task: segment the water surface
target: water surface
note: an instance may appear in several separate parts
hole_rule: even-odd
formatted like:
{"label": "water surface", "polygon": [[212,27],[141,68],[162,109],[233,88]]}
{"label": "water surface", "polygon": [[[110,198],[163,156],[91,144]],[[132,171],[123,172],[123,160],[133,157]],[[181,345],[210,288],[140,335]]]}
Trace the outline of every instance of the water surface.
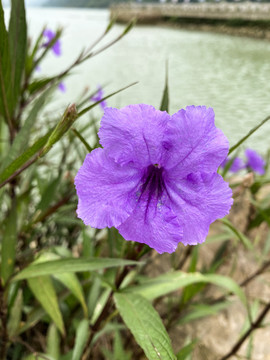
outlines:
{"label": "water surface", "polygon": [[[148,26],[138,26],[123,39],[107,51],[84,64],[75,70],[73,75],[66,80],[67,93],[63,95],[58,93],[64,103],[74,102],[85,86],[94,89],[97,84],[106,84],[106,92],[113,91],[137,80],[139,84],[109,100],[109,105],[120,107],[133,103],[146,103],[159,106],[164,83],[166,59],[169,61],[170,112],[173,113],[187,105],[204,105],[213,107],[216,114],[216,123],[227,135],[232,145],[253,126],[270,114],[270,43],[262,40],[196,31],[188,31],[172,28]],[[71,63],[82,48],[88,46],[102,33],[108,23],[110,13],[106,10],[28,8],[29,31],[35,38],[44,24],[54,29],[58,25],[64,27],[63,44],[63,55],[60,59],[50,55],[41,66],[43,74],[53,74]],[[246,144],[264,153],[269,146],[270,124],[265,124]],[[117,24],[109,36],[108,40],[122,32],[124,27]]]}

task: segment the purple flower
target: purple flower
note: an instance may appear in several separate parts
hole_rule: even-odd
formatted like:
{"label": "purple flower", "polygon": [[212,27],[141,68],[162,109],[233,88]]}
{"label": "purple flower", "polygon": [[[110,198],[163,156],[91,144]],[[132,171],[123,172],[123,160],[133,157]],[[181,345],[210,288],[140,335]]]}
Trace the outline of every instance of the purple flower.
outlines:
{"label": "purple flower", "polygon": [[[232,172],[238,172],[240,170],[245,168],[245,164],[243,160],[241,158],[237,157],[235,157],[232,162],[229,169]],[[223,168],[225,168],[225,167],[230,160],[231,162],[231,158],[229,157],[227,157],[222,163],[220,166]]]}
{"label": "purple flower", "polygon": [[63,93],[67,92],[66,91],[66,85],[62,82],[61,81],[58,85],[58,89]]}
{"label": "purple flower", "polygon": [[247,160],[246,166],[251,169],[255,172],[261,175],[263,175],[265,172],[265,168],[264,170],[265,164],[265,162],[263,158],[255,151],[251,149],[246,149],[245,153]]}
{"label": "purple flower", "polygon": [[106,108],[101,123],[99,135],[103,148],[97,148],[87,155],[75,179],[76,188],[79,199],[77,213],[86,225],[98,228],[115,226],[125,239],[147,244],[159,253],[175,251],[178,243],[193,245],[203,242],[207,236],[210,224],[218,218],[224,217],[229,211],[232,204],[232,192],[228,185],[216,171],[228,154],[228,141],[223,132],[215,127],[213,109],[199,106],[190,106],[171,116],[166,112],[159,111],[148,105],[140,104],[125,107],[119,110],[114,108]]}
{"label": "purple flower", "polygon": [[[43,33],[43,35],[46,39],[46,42],[42,45],[46,48],[55,37],[56,35],[56,33],[49,29],[45,29]],[[52,47],[52,50],[56,56],[60,56],[61,54],[61,44],[59,38]]]}
{"label": "purple flower", "polygon": [[[104,92],[101,86],[99,84],[97,93],[93,96],[91,98],[92,101],[97,102],[101,100],[104,96]],[[100,105],[103,111],[104,111],[107,106],[107,102],[104,100],[100,102]]]}

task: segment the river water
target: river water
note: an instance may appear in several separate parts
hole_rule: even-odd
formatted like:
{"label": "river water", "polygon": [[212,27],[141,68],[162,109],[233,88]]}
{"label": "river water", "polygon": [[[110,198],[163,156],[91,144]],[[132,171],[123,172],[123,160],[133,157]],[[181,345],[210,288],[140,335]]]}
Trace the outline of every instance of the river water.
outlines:
{"label": "river water", "polygon": [[[232,146],[251,128],[270,114],[270,43],[262,40],[196,31],[187,31],[173,28],[153,26],[138,26],[113,47],[77,68],[66,81],[67,92],[62,95],[59,91],[58,98],[64,103],[74,102],[86,86],[94,90],[97,84],[105,85],[106,94],[135,81],[140,83],[108,100],[110,106],[120,107],[133,103],[147,103],[159,107],[164,84],[166,59],[169,63],[170,109],[171,114],[188,105],[204,105],[213,107],[216,114],[216,123],[228,137]],[[63,56],[57,59],[52,53],[41,65],[41,74],[53,74],[69,65],[83,47],[89,46],[105,29],[109,19],[109,12],[104,10],[28,8],[29,33],[35,38],[44,24],[53,29],[61,25],[64,29],[62,44]],[[264,154],[269,146],[270,122],[252,136],[246,144]],[[124,30],[123,25],[116,25],[108,37],[108,41]],[[97,116],[101,116],[101,112],[96,111]]]}

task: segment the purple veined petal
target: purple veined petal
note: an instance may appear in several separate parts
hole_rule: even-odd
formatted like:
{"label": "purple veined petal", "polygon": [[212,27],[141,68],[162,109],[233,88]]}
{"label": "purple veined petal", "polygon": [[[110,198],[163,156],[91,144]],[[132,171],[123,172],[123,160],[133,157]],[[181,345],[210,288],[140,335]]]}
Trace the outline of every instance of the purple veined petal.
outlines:
{"label": "purple veined petal", "polygon": [[104,148],[114,160],[123,165],[132,162],[137,168],[144,168],[152,164],[160,164],[165,151],[162,143],[170,116],[165,112],[156,110],[153,106],[142,104],[130,105],[119,110],[114,108],[106,108],[101,122],[101,126],[99,132],[100,141]]}
{"label": "purple veined petal", "polygon": [[[229,211],[232,204],[232,192],[228,185],[216,171],[221,162],[227,157],[228,143],[221,131],[215,128],[213,112],[205,107],[191,107],[179,112],[181,116],[173,119],[165,112],[161,112],[148,105],[141,104],[128,106],[122,109],[106,108],[101,124],[99,135],[104,149],[97,149],[87,156],[83,165],[76,177],[75,182],[79,200],[78,215],[85,223],[95,227],[115,226],[126,240],[132,240],[147,244],[161,253],[175,251],[178,243],[194,245],[203,242],[207,235],[210,224],[218,218],[224,217]],[[191,124],[200,126],[199,130],[195,129],[191,134]],[[200,123],[196,123],[200,115]],[[172,132],[174,125],[176,134]],[[217,154],[214,153],[214,146]]]}
{"label": "purple veined petal", "polygon": [[78,217],[82,219],[86,225],[98,228],[117,226],[127,219],[127,218],[133,211],[136,205],[136,189],[141,178],[142,174],[131,166],[122,167],[106,156],[104,149],[99,148],[94,150],[86,156],[84,163],[77,173],[75,180],[76,191],[79,199],[77,211]]}
{"label": "purple veined petal", "polygon": [[214,112],[212,108],[207,108],[204,106],[187,106],[186,110],[182,109],[172,116],[171,120],[168,124],[168,129],[164,146],[168,151],[167,160],[165,161],[167,169],[178,167],[182,170],[178,172],[179,176],[183,177],[192,172],[216,172],[218,168],[228,154],[229,144],[227,139],[221,130],[216,127],[214,121]]}
{"label": "purple veined petal", "polygon": [[218,173],[191,173],[184,180],[177,176],[177,172],[167,172],[164,180],[168,195],[170,205],[173,210],[178,216],[181,223],[183,223],[183,238],[181,242],[186,245],[195,245],[204,242],[208,233],[210,224],[217,219],[222,218],[228,214],[233,202],[232,195],[232,191],[228,185]]}
{"label": "purple veined petal", "polygon": [[[236,156],[233,160],[233,161],[230,166],[229,170],[234,173],[239,171],[245,168],[246,166],[244,162],[241,158],[237,157]],[[221,164],[220,166],[221,168],[225,168],[226,164],[231,160],[228,156]]]}
{"label": "purple veined petal", "polygon": [[265,164],[266,164],[263,158],[254,150],[250,149],[246,149],[245,153],[247,160],[246,166],[251,169],[255,172],[259,174],[259,175],[263,175],[265,172]]}
{"label": "purple veined petal", "polygon": [[61,81],[58,85],[58,89],[63,93],[67,92],[66,91],[66,85],[62,82]]}
{"label": "purple veined petal", "polygon": [[130,240],[146,244],[155,249],[158,253],[162,253],[166,252],[171,253],[175,251],[179,242],[182,240],[183,232],[183,227],[173,210],[164,205],[160,205],[156,206],[155,202],[150,202],[149,206],[147,206],[147,201],[145,200],[139,202],[136,208],[123,224],[117,227],[120,233],[126,240]]}

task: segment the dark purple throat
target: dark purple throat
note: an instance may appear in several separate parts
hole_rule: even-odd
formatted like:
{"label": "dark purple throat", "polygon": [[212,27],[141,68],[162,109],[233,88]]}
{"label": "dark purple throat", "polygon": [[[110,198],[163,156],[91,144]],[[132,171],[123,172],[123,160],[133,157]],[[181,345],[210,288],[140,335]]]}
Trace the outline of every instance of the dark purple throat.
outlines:
{"label": "dark purple throat", "polygon": [[163,168],[158,166],[159,165],[150,165],[146,170],[142,178],[142,184],[140,190],[140,192],[139,201],[143,199],[143,201],[146,201],[146,216],[148,211],[149,206],[152,201],[154,202],[154,206],[156,207],[158,203],[161,199],[161,197],[165,189],[165,184],[163,178],[164,174],[163,173]]}

